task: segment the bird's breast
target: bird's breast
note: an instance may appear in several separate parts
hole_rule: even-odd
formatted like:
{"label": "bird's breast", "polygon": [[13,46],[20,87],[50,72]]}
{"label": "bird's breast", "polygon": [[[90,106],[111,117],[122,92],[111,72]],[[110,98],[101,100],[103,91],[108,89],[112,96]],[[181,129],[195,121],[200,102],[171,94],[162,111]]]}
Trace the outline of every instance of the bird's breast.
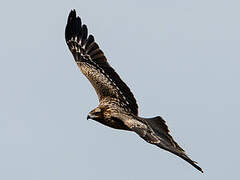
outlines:
{"label": "bird's breast", "polygon": [[99,122],[109,127],[116,129],[126,130],[130,130],[122,121],[116,118],[112,118],[108,119],[102,119],[97,122]]}

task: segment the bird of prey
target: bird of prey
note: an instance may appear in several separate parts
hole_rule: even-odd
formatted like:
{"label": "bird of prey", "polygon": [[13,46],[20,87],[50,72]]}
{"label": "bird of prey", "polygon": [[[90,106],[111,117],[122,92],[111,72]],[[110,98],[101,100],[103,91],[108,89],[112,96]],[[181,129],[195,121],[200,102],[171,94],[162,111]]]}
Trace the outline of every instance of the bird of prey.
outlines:
{"label": "bird of prey", "polygon": [[79,68],[91,83],[97,93],[99,100],[99,105],[88,114],[87,119],[92,119],[112,128],[130,131],[132,131],[136,133],[147,142],[155,145],[178,156],[188,162],[197,169],[203,173],[202,169],[192,160],[185,154],[185,152],[174,140],[170,134],[168,127],[163,119],[159,116],[151,118],[138,117],[138,106],[134,97],[128,86],[124,83],[116,72],[109,64],[103,52],[95,41],[93,35],[88,35],[88,30],[86,25],[82,23],[80,17],[76,16],[76,11],[71,9],[67,22],[65,33],[66,42]]}

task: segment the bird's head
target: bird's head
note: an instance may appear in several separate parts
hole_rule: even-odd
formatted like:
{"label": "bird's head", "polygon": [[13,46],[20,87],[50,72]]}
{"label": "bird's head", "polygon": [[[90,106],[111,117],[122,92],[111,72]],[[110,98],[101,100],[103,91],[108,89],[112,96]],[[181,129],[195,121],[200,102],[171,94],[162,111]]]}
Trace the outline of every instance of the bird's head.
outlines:
{"label": "bird's head", "polygon": [[87,117],[87,119],[89,119],[98,120],[103,119],[103,112],[101,108],[98,107],[96,108],[90,112],[89,113]]}

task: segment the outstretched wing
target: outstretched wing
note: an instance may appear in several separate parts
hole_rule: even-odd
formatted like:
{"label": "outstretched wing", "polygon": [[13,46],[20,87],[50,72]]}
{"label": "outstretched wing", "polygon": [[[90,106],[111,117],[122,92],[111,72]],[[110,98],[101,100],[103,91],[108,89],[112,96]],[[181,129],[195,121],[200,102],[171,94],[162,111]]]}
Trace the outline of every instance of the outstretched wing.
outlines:
{"label": "outstretched wing", "polygon": [[138,114],[138,107],[135,99],[132,93],[128,87],[121,79],[114,69],[109,65],[105,56],[103,52],[95,41],[93,35],[88,35],[87,25],[82,24],[80,17],[77,17],[75,10],[72,10],[69,15],[65,32],[65,36],[67,44],[69,48],[72,53],[77,64],[83,73],[88,79],[91,83],[95,89],[100,101],[104,99],[109,97],[118,99],[125,108],[129,109],[130,112],[136,115]]}
{"label": "outstretched wing", "polygon": [[163,119],[159,116],[152,118],[142,118],[134,116],[124,115],[124,113],[115,113],[114,116],[119,119],[122,120],[125,125],[131,130],[135,132],[142,138],[149,143],[153,144],[176,155],[183,159],[200,171],[203,172],[201,168],[197,165],[195,161],[191,160],[186,154],[184,150],[175,142],[171,135],[170,135],[168,127]]}
{"label": "outstretched wing", "polygon": [[175,142],[173,138],[170,134],[170,132],[167,125],[166,124],[165,120],[164,120],[159,116],[152,118],[142,118],[140,119],[148,124],[147,128],[151,129],[150,131],[150,135],[147,136],[155,136],[160,140],[152,143],[153,144],[154,144],[161,148],[162,148],[178,156],[183,159],[189,163],[197,169],[202,172],[204,171],[197,165],[195,161],[191,160],[186,154],[184,150]]}

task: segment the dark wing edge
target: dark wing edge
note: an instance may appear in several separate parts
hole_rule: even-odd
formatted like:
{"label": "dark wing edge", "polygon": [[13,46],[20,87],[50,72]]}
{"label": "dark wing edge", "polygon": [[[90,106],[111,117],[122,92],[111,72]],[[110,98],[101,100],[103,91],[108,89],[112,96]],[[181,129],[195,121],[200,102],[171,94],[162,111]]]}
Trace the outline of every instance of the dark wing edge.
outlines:
{"label": "dark wing edge", "polygon": [[122,101],[127,103],[128,106],[133,114],[136,115],[138,114],[138,106],[135,98],[128,86],[123,82],[119,76],[115,71],[108,63],[106,58],[103,52],[95,41],[93,35],[88,35],[88,30],[86,25],[82,23],[80,17],[76,16],[76,10],[71,10],[68,18],[66,27],[65,32],[65,38],[68,46],[73,55],[76,62],[84,61],[92,65],[101,71],[101,73],[105,74],[114,85],[119,91]]}
{"label": "dark wing edge", "polygon": [[203,173],[203,170],[196,164],[198,163],[194,161],[189,158],[185,152],[174,140],[170,134],[170,132],[166,123],[164,119],[163,119],[159,116],[152,118],[142,118],[139,120],[143,121],[147,122],[147,123],[154,132],[154,134],[158,136],[160,139],[160,143],[151,143],[178,156],[183,159],[189,163],[194,167]]}

